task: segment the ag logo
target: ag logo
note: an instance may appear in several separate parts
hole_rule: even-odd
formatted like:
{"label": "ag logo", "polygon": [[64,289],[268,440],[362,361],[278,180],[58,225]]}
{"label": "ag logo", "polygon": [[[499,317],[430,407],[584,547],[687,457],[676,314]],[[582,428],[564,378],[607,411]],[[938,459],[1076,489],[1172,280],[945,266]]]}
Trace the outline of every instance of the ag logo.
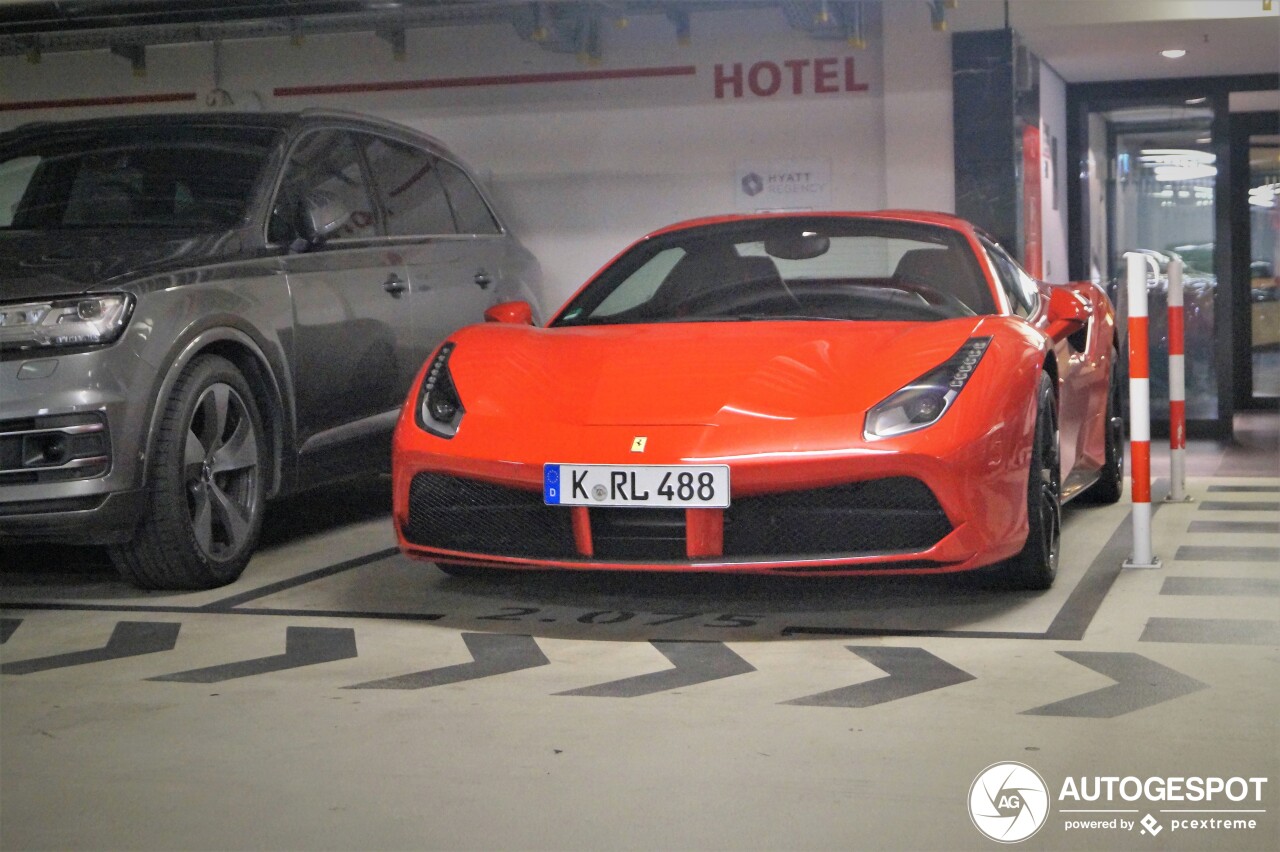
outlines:
{"label": "ag logo", "polygon": [[1034,835],[1046,822],[1049,811],[1049,794],[1044,781],[1036,771],[1023,764],[1012,762],[992,764],[976,777],[970,789],[968,803],[971,819],[976,828],[990,839],[1003,843],[1017,843]]}

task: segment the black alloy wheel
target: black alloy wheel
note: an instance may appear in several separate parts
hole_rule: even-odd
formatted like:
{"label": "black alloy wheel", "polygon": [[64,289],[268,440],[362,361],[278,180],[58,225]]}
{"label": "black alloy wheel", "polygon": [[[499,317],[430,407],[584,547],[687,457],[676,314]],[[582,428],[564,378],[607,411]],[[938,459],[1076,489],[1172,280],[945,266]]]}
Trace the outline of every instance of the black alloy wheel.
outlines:
{"label": "black alloy wheel", "polygon": [[1056,398],[1052,379],[1047,375],[1041,374],[1037,395],[1037,411],[1028,481],[1027,505],[1028,513],[1028,535],[1024,548],[1001,567],[1003,585],[1009,588],[1027,590],[1044,590],[1051,586],[1056,576],[1060,552],[1061,522],[1061,483],[1059,437]]}
{"label": "black alloy wheel", "polygon": [[442,572],[451,577],[463,579],[473,579],[478,577],[482,577],[487,573],[493,574],[491,570],[486,569],[466,564],[438,561],[434,563]]}
{"label": "black alloy wheel", "polygon": [[224,585],[239,577],[257,545],[265,503],[264,472],[267,453],[262,422],[252,392],[242,374],[229,360],[207,354],[194,360],[182,373],[164,409],[148,483],[147,512],[130,543],[112,548],[112,557],[126,579],[144,588],[203,589]]}

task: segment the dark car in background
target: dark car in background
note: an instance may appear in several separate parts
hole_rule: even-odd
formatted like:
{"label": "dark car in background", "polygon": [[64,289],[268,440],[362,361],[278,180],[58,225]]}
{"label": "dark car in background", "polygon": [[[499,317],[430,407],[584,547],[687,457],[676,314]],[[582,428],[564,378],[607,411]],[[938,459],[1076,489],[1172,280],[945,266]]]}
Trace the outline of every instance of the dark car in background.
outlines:
{"label": "dark car in background", "polygon": [[255,549],[267,499],[389,466],[390,438],[400,406],[421,363],[452,329],[481,319],[486,307],[514,299],[537,299],[540,275],[536,260],[508,231],[466,167],[440,143],[399,125],[341,112],[156,115],[28,125],[0,135],[0,541],[23,539],[106,545],[125,579],[149,588],[208,588],[237,579]]}

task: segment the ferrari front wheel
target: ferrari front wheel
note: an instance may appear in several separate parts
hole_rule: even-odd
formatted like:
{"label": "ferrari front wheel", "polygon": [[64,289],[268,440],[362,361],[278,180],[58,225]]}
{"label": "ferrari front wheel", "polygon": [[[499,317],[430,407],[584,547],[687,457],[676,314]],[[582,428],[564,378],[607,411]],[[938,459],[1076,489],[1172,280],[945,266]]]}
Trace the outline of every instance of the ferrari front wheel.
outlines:
{"label": "ferrari front wheel", "polygon": [[457,578],[471,579],[484,576],[486,569],[466,564],[438,561],[434,563],[438,569],[447,575]]}
{"label": "ferrari front wheel", "polygon": [[1055,580],[1059,559],[1061,524],[1061,483],[1057,410],[1053,384],[1049,376],[1041,374],[1037,394],[1037,410],[1027,490],[1028,534],[1022,550],[1003,565],[1003,579],[1007,587],[1028,590],[1047,590]]}

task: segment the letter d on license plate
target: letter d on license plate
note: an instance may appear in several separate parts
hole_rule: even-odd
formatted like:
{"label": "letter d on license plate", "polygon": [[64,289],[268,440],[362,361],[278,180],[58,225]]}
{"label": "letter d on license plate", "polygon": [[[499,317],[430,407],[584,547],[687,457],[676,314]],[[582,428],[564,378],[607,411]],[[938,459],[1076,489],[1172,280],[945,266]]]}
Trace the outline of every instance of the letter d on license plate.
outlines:
{"label": "letter d on license plate", "polygon": [[617,507],[726,508],[730,505],[729,470],[728,465],[685,465],[671,466],[637,465],[628,466],[598,465],[545,464],[544,469],[544,503],[551,505]]}

